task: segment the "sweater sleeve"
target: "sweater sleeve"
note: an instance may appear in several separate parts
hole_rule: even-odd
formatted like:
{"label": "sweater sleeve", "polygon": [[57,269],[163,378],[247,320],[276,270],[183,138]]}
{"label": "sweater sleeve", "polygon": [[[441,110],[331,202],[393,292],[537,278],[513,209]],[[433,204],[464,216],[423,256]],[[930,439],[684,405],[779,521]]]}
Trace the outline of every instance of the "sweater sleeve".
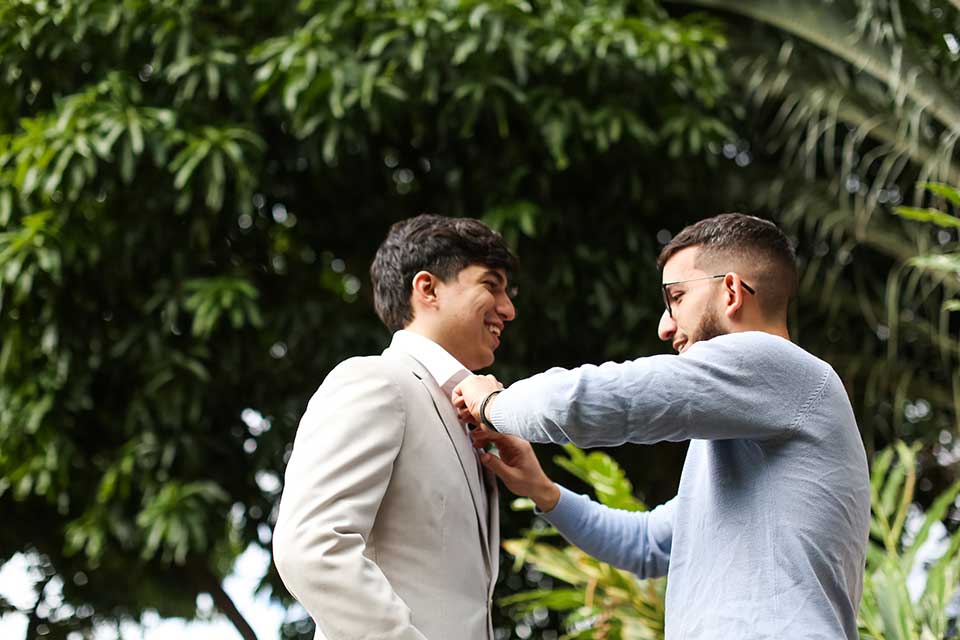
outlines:
{"label": "sweater sleeve", "polygon": [[656,355],[625,362],[583,366],[570,370],[555,368],[514,384],[497,396],[489,416],[498,430],[535,442],[573,443],[582,447],[615,446],[625,443],[649,444],[662,441],[745,439],[763,440],[784,436],[794,430],[806,410],[822,390],[830,367],[786,340],[759,331],[726,335],[692,345],[683,355]]}
{"label": "sweater sleeve", "polygon": [[567,541],[594,557],[613,566],[635,573],[642,579],[666,575],[668,571],[673,531],[674,499],[648,512],[636,512],[614,509],[593,501],[587,496],[575,494],[560,485],[560,499],[550,512],[537,512],[555,527]]}

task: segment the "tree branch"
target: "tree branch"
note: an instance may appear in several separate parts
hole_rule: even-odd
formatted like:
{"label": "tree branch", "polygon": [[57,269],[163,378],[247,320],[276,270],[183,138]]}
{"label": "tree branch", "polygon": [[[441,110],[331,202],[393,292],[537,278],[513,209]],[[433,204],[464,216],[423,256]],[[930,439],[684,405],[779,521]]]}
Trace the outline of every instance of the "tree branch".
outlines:
{"label": "tree branch", "polygon": [[223,588],[221,581],[204,563],[193,567],[192,571],[199,580],[202,590],[207,591],[211,596],[217,609],[229,619],[244,640],[258,640],[255,632]]}

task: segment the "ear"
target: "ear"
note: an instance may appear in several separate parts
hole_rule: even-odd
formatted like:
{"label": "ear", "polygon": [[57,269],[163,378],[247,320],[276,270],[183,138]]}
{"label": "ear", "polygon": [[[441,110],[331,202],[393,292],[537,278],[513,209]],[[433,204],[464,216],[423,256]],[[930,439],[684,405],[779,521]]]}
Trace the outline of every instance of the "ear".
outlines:
{"label": "ear", "polygon": [[733,319],[740,310],[744,302],[745,291],[740,276],[735,273],[727,273],[722,282],[723,296],[723,310],[725,316],[729,319]]}
{"label": "ear", "polygon": [[431,308],[436,306],[437,302],[437,286],[439,279],[429,272],[421,270],[415,275],[412,282],[411,305],[415,311],[419,307],[426,307]]}

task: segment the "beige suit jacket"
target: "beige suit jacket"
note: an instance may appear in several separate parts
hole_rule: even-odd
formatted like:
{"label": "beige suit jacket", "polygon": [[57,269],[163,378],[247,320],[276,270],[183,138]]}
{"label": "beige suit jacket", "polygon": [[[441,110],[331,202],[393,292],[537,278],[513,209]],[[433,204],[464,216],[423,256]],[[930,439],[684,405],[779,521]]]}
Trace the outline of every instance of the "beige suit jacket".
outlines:
{"label": "beige suit jacket", "polygon": [[287,469],[273,540],[274,561],[285,584],[317,623],[317,639],[492,640],[490,605],[498,567],[499,527],[496,481],[478,462],[450,401],[419,362],[407,354],[389,348],[380,356],[352,358],[335,367],[312,398],[300,423]]}

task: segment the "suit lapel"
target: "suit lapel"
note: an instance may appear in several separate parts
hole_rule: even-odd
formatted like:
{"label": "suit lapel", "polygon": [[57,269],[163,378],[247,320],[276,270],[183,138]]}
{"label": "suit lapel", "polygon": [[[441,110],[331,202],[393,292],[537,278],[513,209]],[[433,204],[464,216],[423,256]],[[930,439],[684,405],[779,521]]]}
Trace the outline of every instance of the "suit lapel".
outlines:
{"label": "suit lapel", "polygon": [[490,547],[490,530],[487,513],[495,514],[489,517],[499,517],[496,509],[491,510],[482,500],[481,485],[485,480],[481,478],[476,455],[458,419],[453,405],[426,370],[414,357],[388,348],[383,354],[399,356],[418,379],[430,397],[438,417],[443,425],[451,445],[455,450],[469,490],[479,525],[484,558],[488,568],[492,568],[493,564]]}

